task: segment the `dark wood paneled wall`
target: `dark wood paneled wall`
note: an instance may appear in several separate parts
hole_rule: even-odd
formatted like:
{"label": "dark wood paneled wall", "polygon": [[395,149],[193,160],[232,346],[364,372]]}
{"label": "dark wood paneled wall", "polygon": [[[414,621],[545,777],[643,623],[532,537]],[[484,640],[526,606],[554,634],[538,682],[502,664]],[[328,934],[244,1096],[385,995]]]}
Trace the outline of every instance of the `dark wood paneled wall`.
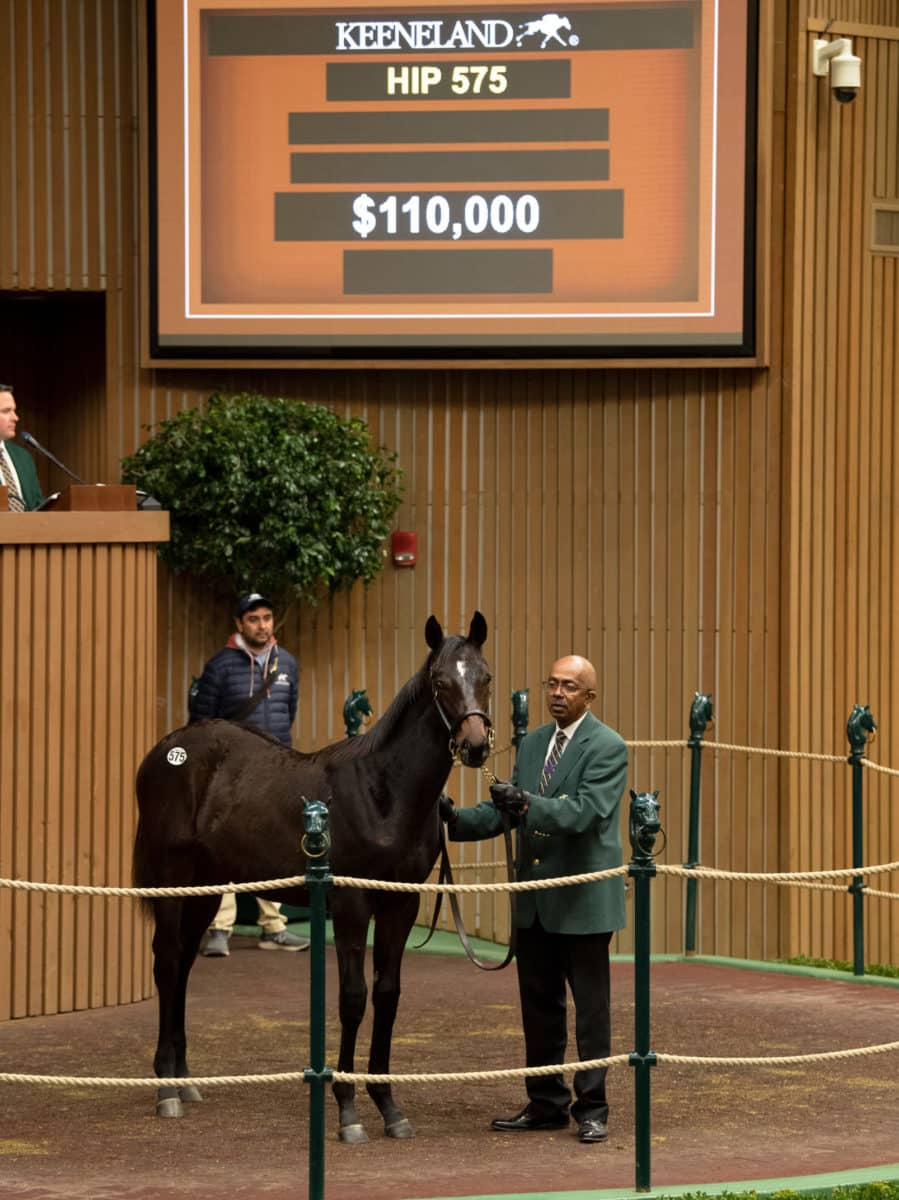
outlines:
{"label": "dark wood paneled wall", "polygon": [[[808,57],[818,15],[805,0],[763,4],[760,170],[768,367],[756,369],[437,371],[144,370],[140,365],[138,24],[143,7],[137,0],[12,0],[0,29],[0,146],[8,168],[0,177],[0,290],[103,292],[104,329],[81,346],[87,364],[74,388],[40,397],[41,428],[58,453],[85,477],[117,479],[118,461],[141,441],[144,427],[218,390],[254,389],[317,400],[367,420],[375,438],[398,452],[408,483],[397,526],[419,532],[420,562],[318,609],[288,613],[281,637],[303,660],[302,701],[296,744],[305,749],[342,735],[342,700],[353,686],[366,686],[379,712],[424,656],[423,625],[432,611],[451,629],[465,628],[475,606],[489,618],[500,747],[508,745],[511,688],[530,687],[532,724],[542,717],[539,682],[554,654],[576,648],[595,659],[602,683],[596,710],[629,739],[686,737],[689,702],[696,688],[714,693],[719,741],[843,754],[845,717],[854,701],[870,703],[882,726],[875,757],[899,765],[899,668],[891,640],[899,587],[895,557],[896,259],[869,252],[872,200],[897,196],[897,0],[832,0],[830,35],[848,31],[864,61],[863,91],[854,106],[833,105],[827,86],[809,77]],[[701,858],[708,865],[756,870],[848,864],[847,769],[720,752],[706,754]],[[701,950],[771,958],[796,951],[849,957],[848,898],[769,887],[709,883],[701,891]],[[189,680],[229,630],[202,587],[160,573],[156,711],[159,732],[183,720]],[[686,858],[687,768],[683,751],[639,750],[633,755],[632,786],[660,788],[671,863]],[[899,860],[891,785],[868,775],[867,859]],[[654,949],[682,948],[683,885],[662,881],[656,889]],[[888,900],[869,904],[869,960],[895,960],[899,938]],[[505,931],[504,905],[482,898],[468,902],[469,922],[487,936]],[[24,379],[36,357],[0,334],[0,347]],[[478,777],[452,780],[457,799],[469,803],[485,793]],[[77,339],[64,361],[46,366],[65,381]],[[497,850],[489,844],[462,851],[492,861]],[[499,775],[511,769],[508,751],[496,761]]]}

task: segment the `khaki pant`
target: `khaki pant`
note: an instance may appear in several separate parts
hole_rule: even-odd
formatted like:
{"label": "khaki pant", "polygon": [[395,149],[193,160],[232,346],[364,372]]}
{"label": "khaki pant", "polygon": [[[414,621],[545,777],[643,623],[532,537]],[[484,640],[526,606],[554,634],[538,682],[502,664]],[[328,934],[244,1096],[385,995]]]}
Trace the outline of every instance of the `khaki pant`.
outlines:
{"label": "khaki pant", "polygon": [[[266,933],[276,934],[286,928],[286,921],[280,911],[281,907],[280,902],[273,902],[261,896],[257,896],[258,915],[257,922]],[[211,930],[224,930],[230,934],[237,916],[237,907],[236,894],[226,893],[222,897],[218,911],[210,927]]]}

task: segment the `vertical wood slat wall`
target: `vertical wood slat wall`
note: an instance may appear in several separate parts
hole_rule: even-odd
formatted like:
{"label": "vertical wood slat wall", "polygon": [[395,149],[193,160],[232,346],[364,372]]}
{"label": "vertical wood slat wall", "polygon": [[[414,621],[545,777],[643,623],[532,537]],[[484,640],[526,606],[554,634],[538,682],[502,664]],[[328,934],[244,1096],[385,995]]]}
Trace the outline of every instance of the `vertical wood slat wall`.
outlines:
{"label": "vertical wood slat wall", "polygon": [[[542,718],[539,682],[553,654],[575,647],[594,657],[601,677],[597,712],[631,739],[686,737],[689,702],[696,688],[714,693],[719,741],[844,753],[844,719],[855,699],[870,702],[885,729],[874,753],[883,762],[899,763],[899,738],[891,728],[899,682],[890,640],[898,582],[890,553],[894,524],[895,260],[872,260],[866,249],[870,198],[895,194],[897,0],[832,0],[828,17],[874,27],[863,43],[864,88],[854,107],[838,109],[807,74],[810,6],[802,0],[762,7],[773,50],[773,116],[761,163],[773,200],[762,239],[770,244],[769,367],[763,370],[465,371],[146,371],[139,365],[138,1],[130,0],[10,0],[0,20],[0,145],[7,168],[0,176],[0,289],[102,290],[105,298],[105,381],[90,373],[77,390],[84,409],[99,418],[53,446],[87,477],[116,479],[119,459],[140,443],[143,427],[220,389],[255,389],[318,400],[367,419],[375,437],[399,452],[408,487],[397,525],[419,531],[421,560],[415,570],[387,570],[373,587],[290,617],[282,635],[303,661],[303,697],[297,744],[304,749],[342,735],[342,700],[353,686],[366,686],[378,712],[424,658],[423,624],[430,611],[458,631],[479,606],[489,619],[500,747],[508,745],[510,689],[530,687],[532,725]],[[701,857],[705,864],[753,870],[845,864],[848,857],[845,777],[836,769],[787,765],[722,753],[706,755]],[[740,885],[705,885],[701,891],[701,950],[762,958],[797,951],[847,955],[846,900]],[[202,591],[160,573],[156,733],[182,720],[188,681],[228,631]],[[633,756],[632,786],[660,788],[671,863],[686,858],[687,768],[682,751],[640,751]],[[868,859],[899,858],[888,784],[869,775]],[[656,889],[654,949],[682,948],[682,886],[661,881]],[[899,947],[886,902],[870,905],[869,960],[892,961]],[[488,937],[505,929],[505,905],[482,898],[468,902],[467,920]],[[457,772],[452,789],[467,804],[485,794],[480,779]],[[28,841],[3,799],[0,834]],[[839,209],[841,256],[823,260],[819,249],[833,242]],[[488,843],[459,853],[492,861],[497,849]],[[838,302],[831,286],[838,272],[850,287]],[[72,1004],[95,1002],[82,981]],[[840,318],[852,308],[854,324],[846,337]],[[497,774],[510,770],[509,753],[497,760]]]}
{"label": "vertical wood slat wall", "polygon": [[[156,667],[156,545],[62,541],[58,544],[0,544],[0,586],[5,616],[0,631],[0,713],[9,732],[0,761],[0,877],[91,885],[129,886],[136,816],[131,775],[134,763],[154,731],[152,690]],[[0,1019],[125,1003],[145,997],[152,985],[147,948],[147,926],[134,901],[0,889]]]}
{"label": "vertical wood slat wall", "polygon": [[[899,256],[872,252],[874,200],[899,200],[897,117],[899,110],[899,4],[860,2],[842,5],[826,36],[849,36],[863,64],[862,90],[852,105],[834,103],[828,84],[810,75],[810,42],[824,30],[824,20],[801,21],[793,47],[796,78],[794,180],[787,185],[795,203],[793,269],[795,352],[788,372],[793,399],[785,477],[789,480],[783,563],[790,599],[785,635],[786,723],[791,745],[848,747],[844,727],[852,702],[868,703],[882,728],[870,754],[877,762],[899,765],[899,660],[895,618],[899,608],[899,565],[896,554],[899,513],[899,425],[895,419],[899,358]],[[797,869],[851,865],[851,813],[849,772],[798,763],[787,772],[790,859]],[[851,912],[844,894],[804,891],[791,894],[787,938],[793,953],[851,958]],[[865,774],[864,861],[880,864],[899,860],[896,782],[869,771]],[[889,900],[869,900],[866,905],[867,961],[894,963],[899,946],[899,915]],[[882,876],[870,886],[896,892],[899,876]]]}

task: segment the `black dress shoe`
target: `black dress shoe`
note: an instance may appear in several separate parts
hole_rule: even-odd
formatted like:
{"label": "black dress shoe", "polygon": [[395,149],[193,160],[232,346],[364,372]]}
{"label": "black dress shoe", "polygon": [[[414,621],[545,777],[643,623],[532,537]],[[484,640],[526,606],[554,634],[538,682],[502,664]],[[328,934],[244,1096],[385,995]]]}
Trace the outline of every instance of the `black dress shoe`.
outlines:
{"label": "black dress shoe", "polygon": [[491,1128],[498,1131],[532,1131],[562,1129],[568,1126],[569,1118],[567,1114],[561,1114],[550,1117],[543,1117],[533,1113],[527,1107],[512,1118],[496,1118],[491,1123]]}
{"label": "black dress shoe", "polygon": [[607,1125],[600,1120],[596,1119],[585,1119],[578,1124],[578,1140],[583,1143],[594,1143],[604,1141],[608,1138],[608,1132]]}

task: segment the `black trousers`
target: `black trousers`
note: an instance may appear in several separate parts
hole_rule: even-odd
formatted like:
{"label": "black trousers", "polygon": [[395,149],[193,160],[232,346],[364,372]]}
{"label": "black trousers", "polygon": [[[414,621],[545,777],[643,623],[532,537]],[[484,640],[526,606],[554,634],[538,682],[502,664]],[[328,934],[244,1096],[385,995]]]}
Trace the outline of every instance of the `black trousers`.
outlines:
{"label": "black trousers", "polygon": [[[611,1050],[609,949],[611,932],[581,935],[550,933],[544,929],[537,918],[531,927],[517,930],[517,967],[527,1066],[540,1066],[564,1062],[567,1045],[567,997],[566,986],[570,987],[575,1008],[575,1028],[578,1061],[609,1057]],[[568,1112],[578,1122],[589,1119],[608,1120],[605,1086],[606,1068],[575,1072],[574,1081],[575,1102],[571,1103],[571,1092],[562,1074],[526,1078],[530,1112],[548,1118]]]}

